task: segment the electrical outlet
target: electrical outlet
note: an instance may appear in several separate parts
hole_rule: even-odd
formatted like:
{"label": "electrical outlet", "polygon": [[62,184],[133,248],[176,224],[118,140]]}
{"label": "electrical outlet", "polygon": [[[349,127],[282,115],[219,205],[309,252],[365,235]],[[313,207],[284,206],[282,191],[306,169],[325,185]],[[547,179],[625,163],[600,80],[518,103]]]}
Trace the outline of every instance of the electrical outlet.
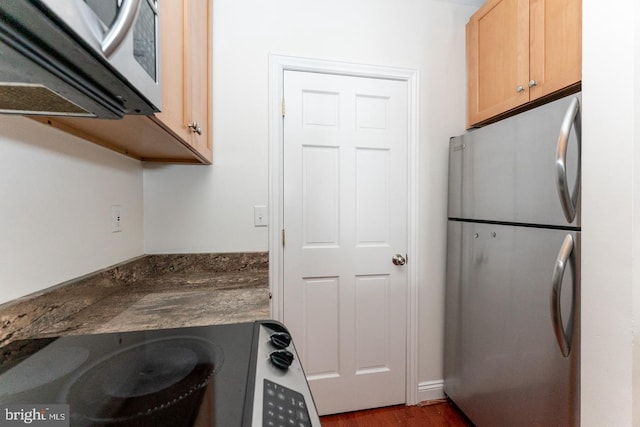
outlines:
{"label": "electrical outlet", "polygon": [[111,229],[112,233],[121,232],[122,230],[122,223],[121,206],[119,205],[113,205],[111,208],[111,214],[112,222]]}
{"label": "electrical outlet", "polygon": [[268,224],[267,206],[254,206],[254,226],[259,227],[267,226]]}

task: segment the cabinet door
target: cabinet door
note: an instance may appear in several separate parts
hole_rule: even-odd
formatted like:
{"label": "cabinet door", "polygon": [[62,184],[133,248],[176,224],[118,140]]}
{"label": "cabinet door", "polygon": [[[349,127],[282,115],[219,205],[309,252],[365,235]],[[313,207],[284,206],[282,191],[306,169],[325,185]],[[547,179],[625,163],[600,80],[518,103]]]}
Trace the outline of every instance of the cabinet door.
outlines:
{"label": "cabinet door", "polygon": [[210,43],[209,18],[210,20],[209,0],[185,0],[184,4],[185,24],[185,43],[184,47],[185,55],[184,61],[185,83],[185,101],[184,120],[190,128],[191,132],[190,143],[195,149],[211,158],[209,103],[210,91]]}
{"label": "cabinet door", "polygon": [[155,115],[154,120],[191,146],[192,150],[197,152],[209,162],[211,161],[210,121],[209,115],[210,67],[210,35],[209,0],[185,0],[181,1],[160,1],[160,15],[163,31],[161,40],[162,46],[161,56],[163,89],[163,111]]}
{"label": "cabinet door", "polygon": [[530,0],[530,32],[531,36],[530,49],[530,79],[537,83],[530,91],[530,99],[533,100],[574,84],[581,81],[581,66],[582,58],[581,53],[582,35],[581,22],[582,0]]}
{"label": "cabinet door", "polygon": [[529,92],[526,87],[529,80],[529,0],[489,0],[472,16],[466,28],[468,87],[468,113],[467,124],[470,126],[523,104],[529,101]]}
{"label": "cabinet door", "polygon": [[181,1],[162,1],[158,3],[160,8],[159,15],[162,29],[161,38],[162,50],[160,54],[161,66],[162,96],[162,112],[156,114],[154,118],[159,124],[168,129],[184,141],[188,141],[191,133],[187,127],[184,118],[185,103],[184,88],[185,75],[183,66],[184,46],[183,36],[185,28],[183,5]]}

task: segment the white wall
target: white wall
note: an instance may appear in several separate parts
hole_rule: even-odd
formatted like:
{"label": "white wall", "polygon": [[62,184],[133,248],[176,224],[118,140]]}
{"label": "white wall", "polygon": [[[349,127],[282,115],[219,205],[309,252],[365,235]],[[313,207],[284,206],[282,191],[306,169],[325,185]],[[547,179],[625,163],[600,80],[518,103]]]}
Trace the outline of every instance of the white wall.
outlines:
{"label": "white wall", "polygon": [[253,227],[253,205],[268,203],[268,62],[270,53],[355,63],[418,69],[420,82],[420,243],[420,382],[437,381],[442,378],[443,295],[446,234],[446,184],[448,137],[464,132],[465,94],[464,24],[477,7],[436,0],[328,0],[320,2],[293,0],[253,0],[229,1],[213,0],[214,102],[213,122],[214,165],[210,167],[144,165],[145,251],[149,253],[194,252],[266,251],[268,247],[267,229]]}
{"label": "white wall", "polygon": [[[22,117],[0,115],[0,299],[2,303],[143,254],[142,221],[142,168],[141,163]],[[123,232],[111,234],[111,205],[122,205]]]}
{"label": "white wall", "polygon": [[640,336],[640,146],[640,33],[637,24],[640,18],[640,5],[634,0],[616,2],[615,8],[604,2],[583,2],[583,162],[582,321],[581,418],[583,426],[640,426],[640,351],[638,343]]}

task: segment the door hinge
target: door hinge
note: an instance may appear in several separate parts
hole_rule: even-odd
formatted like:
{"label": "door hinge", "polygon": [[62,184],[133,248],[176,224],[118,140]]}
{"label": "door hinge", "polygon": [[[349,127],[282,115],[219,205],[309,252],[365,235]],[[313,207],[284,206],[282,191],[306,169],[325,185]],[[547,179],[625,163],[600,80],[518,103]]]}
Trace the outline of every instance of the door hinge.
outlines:
{"label": "door hinge", "polygon": [[282,229],[281,234],[282,245],[284,248],[285,244],[285,231],[286,230]]}
{"label": "door hinge", "polygon": [[286,109],[285,106],[285,100],[286,99],[282,98],[281,111],[283,119],[285,116]]}

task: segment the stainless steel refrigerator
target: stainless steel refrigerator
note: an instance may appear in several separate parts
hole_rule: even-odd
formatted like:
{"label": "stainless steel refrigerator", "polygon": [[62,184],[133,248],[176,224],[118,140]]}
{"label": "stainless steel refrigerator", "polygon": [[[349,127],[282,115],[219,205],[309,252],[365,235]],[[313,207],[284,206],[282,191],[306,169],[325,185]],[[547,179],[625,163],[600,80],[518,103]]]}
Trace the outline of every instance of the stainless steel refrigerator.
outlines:
{"label": "stainless steel refrigerator", "polygon": [[578,93],[451,139],[449,157],[449,182],[445,338],[445,392],[476,426],[579,426],[580,282],[580,94]]}

